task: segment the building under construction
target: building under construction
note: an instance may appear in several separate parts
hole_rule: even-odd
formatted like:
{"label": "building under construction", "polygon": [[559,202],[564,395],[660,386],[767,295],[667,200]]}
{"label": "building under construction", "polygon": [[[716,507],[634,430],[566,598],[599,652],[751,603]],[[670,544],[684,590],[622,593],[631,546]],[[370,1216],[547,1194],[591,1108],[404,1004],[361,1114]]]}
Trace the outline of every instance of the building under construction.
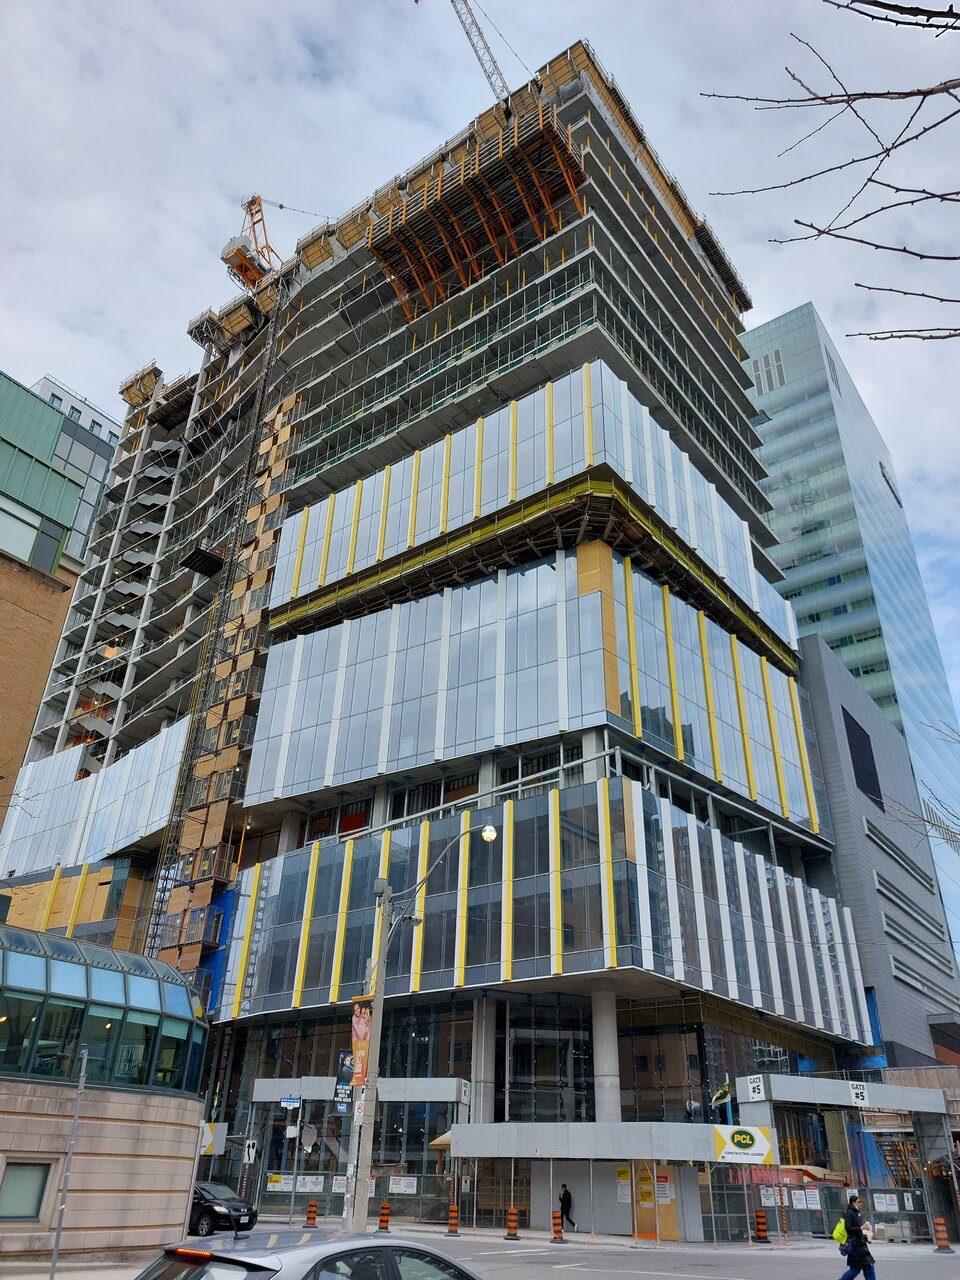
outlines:
{"label": "building under construction", "polygon": [[[611,1167],[610,1227],[703,1237],[695,1161],[714,1160],[711,1098],[735,1075],[835,1067],[839,1050],[872,1040],[851,917],[832,892],[832,848],[790,609],[778,595],[740,337],[750,297],[713,233],[666,170],[613,82],[581,42],[431,155],[278,260],[253,199],[245,235],[227,244],[223,259],[242,292],[188,326],[202,353],[200,374],[169,379],[152,363],[123,383],[128,413],[94,538],[18,791],[31,800],[10,813],[0,838],[0,869],[11,879],[11,920],[146,951],[192,975],[220,1032],[210,1078],[215,1118],[261,1141],[255,1175],[268,1196],[289,1159],[266,1077],[298,1081],[320,1141],[303,1171],[325,1181],[324,1204],[341,1195],[349,1124],[333,1100],[333,1081],[375,942],[374,877],[409,891],[448,844],[451,852],[417,894],[419,927],[399,931],[390,948],[376,1168],[417,1177],[424,1206],[445,1197],[431,1145],[452,1130],[492,1199],[505,1159],[523,1183],[511,1191],[531,1214],[547,1187],[525,1122],[582,1126],[583,1153],[603,1157],[602,1125],[622,1121],[661,1132],[669,1201],[639,1180],[633,1200],[618,1197]],[[828,1168],[839,1159],[832,1124],[787,1108],[777,1120],[781,1157]],[[711,1202],[714,1234],[736,1233],[744,1199]]]}

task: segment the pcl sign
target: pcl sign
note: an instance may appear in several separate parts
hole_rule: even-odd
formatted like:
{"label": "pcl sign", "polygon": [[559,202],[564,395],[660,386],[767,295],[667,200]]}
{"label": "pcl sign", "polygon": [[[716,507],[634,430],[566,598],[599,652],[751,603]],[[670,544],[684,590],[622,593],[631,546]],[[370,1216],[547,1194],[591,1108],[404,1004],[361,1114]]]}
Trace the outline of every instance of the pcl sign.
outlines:
{"label": "pcl sign", "polygon": [[762,1165],[772,1165],[774,1160],[770,1129],[742,1126],[714,1126],[716,1161],[722,1163],[732,1163]]}

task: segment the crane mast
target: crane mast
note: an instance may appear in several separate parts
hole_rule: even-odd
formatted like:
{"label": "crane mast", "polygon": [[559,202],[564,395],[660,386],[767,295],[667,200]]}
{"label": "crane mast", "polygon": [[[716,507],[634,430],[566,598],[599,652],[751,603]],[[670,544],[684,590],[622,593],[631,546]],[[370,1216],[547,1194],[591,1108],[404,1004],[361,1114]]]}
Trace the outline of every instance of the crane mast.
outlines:
{"label": "crane mast", "polygon": [[451,0],[452,6],[464,30],[493,93],[497,101],[505,101],[509,96],[509,89],[501,69],[494,56],[468,0]]}

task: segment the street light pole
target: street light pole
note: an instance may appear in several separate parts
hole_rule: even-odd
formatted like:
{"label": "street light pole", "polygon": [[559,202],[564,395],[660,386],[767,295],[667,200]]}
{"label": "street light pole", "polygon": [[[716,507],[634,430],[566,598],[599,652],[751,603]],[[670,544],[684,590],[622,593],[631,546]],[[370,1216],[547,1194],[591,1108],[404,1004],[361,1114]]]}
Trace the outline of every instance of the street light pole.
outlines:
{"label": "street light pole", "polygon": [[352,1229],[357,1232],[365,1232],[367,1225],[370,1175],[371,1171],[383,1012],[387,957],[392,930],[392,891],[387,881],[378,881],[375,889],[380,917],[379,939],[374,971],[374,986],[370,1034],[363,1097],[363,1108],[352,1212]]}
{"label": "street light pole", "polygon": [[[417,894],[453,847],[470,834],[469,829],[460,832],[444,847],[419,881],[411,888],[395,895],[386,879],[377,879],[374,888],[380,914],[380,926],[377,952],[373,974],[373,999],[365,1085],[363,1095],[363,1119],[361,1123],[359,1148],[353,1192],[352,1219],[351,1225],[354,1232],[365,1233],[367,1225],[370,1174],[371,1174],[382,1027],[388,948],[396,926],[405,921],[414,926],[422,925],[422,921],[403,912],[393,917],[393,900],[401,898],[416,898]],[[497,829],[487,823],[479,833],[485,843],[492,843],[498,836]]]}
{"label": "street light pole", "polygon": [[71,1127],[69,1135],[58,1194],[56,1225],[49,1276],[50,1280],[54,1280],[57,1270],[60,1248],[62,1230],[68,1195],[75,1148],[79,1132],[81,1101],[85,1091],[88,1056],[88,1048],[84,1045],[81,1049],[78,1081],[75,1095]]}

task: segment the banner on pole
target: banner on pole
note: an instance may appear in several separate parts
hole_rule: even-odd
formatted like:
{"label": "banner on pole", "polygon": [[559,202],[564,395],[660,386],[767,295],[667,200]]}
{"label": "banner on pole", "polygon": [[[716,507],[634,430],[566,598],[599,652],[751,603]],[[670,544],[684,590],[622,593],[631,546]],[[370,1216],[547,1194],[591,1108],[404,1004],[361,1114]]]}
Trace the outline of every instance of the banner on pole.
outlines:
{"label": "banner on pole", "polygon": [[351,1032],[353,1065],[352,1087],[357,1088],[364,1088],[366,1081],[367,1063],[372,1022],[372,1008],[369,1002],[354,1001]]}
{"label": "banner on pole", "polygon": [[345,1116],[349,1112],[352,1099],[352,1082],[354,1070],[353,1054],[349,1051],[341,1051],[339,1056],[337,1080],[334,1096],[336,1114]]}

